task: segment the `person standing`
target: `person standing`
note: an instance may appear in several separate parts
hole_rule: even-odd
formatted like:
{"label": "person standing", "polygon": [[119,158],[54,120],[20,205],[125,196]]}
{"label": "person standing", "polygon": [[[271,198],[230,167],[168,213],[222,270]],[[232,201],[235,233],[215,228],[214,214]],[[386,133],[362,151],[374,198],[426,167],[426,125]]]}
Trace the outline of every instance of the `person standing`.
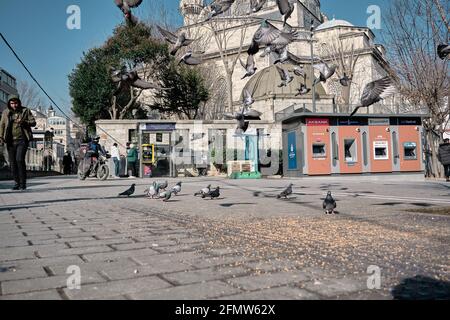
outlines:
{"label": "person standing", "polygon": [[64,175],[70,175],[72,171],[72,167],[73,161],[72,163],[72,158],[69,151],[66,151],[66,152],[63,158],[63,165]]}
{"label": "person standing", "polygon": [[439,147],[438,154],[438,158],[444,167],[444,171],[447,183],[448,182],[450,182],[450,141],[447,137],[447,139],[444,139],[444,143],[442,143]]}
{"label": "person standing", "polygon": [[12,96],[8,102],[7,107],[2,114],[0,125],[0,143],[6,143],[11,170],[15,183],[16,183],[12,190],[26,190],[26,154],[28,149],[29,143],[33,140],[32,127],[36,126],[36,121],[30,109],[22,106],[20,99],[16,96]]}
{"label": "person standing", "polygon": [[120,154],[117,143],[114,143],[112,147],[111,148],[111,157],[114,163],[115,168],[114,173],[114,175],[116,178],[120,176]]}
{"label": "person standing", "polygon": [[132,170],[131,171],[131,178],[135,178],[137,176],[136,173],[136,164],[138,155],[136,147],[131,142],[130,147],[127,152],[127,155],[128,171]]}

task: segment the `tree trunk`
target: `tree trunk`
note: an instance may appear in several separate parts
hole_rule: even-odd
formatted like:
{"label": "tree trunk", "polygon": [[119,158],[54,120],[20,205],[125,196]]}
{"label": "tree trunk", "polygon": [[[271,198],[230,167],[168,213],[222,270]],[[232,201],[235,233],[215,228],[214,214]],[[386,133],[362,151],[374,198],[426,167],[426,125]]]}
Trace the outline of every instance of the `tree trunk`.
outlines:
{"label": "tree trunk", "polygon": [[227,71],[226,78],[228,94],[227,97],[229,111],[233,113],[235,112],[233,105],[233,89],[232,74],[229,74]]}
{"label": "tree trunk", "polygon": [[350,80],[348,86],[343,86],[342,89],[342,95],[344,102],[344,106],[343,110],[345,113],[349,113],[350,111],[350,96],[351,84],[352,84]]}

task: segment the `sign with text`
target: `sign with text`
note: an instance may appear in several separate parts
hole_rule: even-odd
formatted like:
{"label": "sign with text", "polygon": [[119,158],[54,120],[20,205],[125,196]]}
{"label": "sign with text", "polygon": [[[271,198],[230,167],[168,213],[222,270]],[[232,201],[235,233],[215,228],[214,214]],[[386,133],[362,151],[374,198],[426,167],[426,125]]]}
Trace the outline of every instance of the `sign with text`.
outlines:
{"label": "sign with text", "polygon": [[329,126],[330,124],[330,122],[328,118],[307,118],[306,121],[306,125],[309,126]]}
{"label": "sign with text", "polygon": [[288,133],[288,170],[296,170],[298,169],[297,162],[297,156],[296,137],[296,131]]}
{"label": "sign with text", "polygon": [[369,125],[376,126],[382,126],[386,125],[388,126],[390,125],[390,121],[389,119],[379,118],[371,118],[373,119],[369,119]]}
{"label": "sign with text", "polygon": [[173,123],[165,123],[157,124],[151,123],[153,124],[146,123],[148,124],[141,124],[140,128],[142,132],[143,131],[175,131],[175,124]]}

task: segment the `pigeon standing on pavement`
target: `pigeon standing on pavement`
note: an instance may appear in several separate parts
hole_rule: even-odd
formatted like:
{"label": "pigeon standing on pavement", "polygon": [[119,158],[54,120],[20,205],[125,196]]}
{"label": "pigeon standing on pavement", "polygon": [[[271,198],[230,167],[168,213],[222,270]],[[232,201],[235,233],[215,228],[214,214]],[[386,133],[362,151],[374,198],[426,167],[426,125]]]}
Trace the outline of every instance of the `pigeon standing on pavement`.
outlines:
{"label": "pigeon standing on pavement", "polygon": [[173,186],[171,192],[175,195],[176,195],[181,192],[181,188],[182,182],[178,182],[174,187]]}
{"label": "pigeon standing on pavement", "polygon": [[172,192],[170,191],[164,191],[159,194],[159,198],[162,198],[163,200],[163,202],[165,202],[169,201],[172,195]]}
{"label": "pigeon standing on pavement", "polygon": [[145,193],[147,196],[152,198],[152,199],[159,194],[159,188],[154,181],[153,183],[145,192]]}
{"label": "pigeon standing on pavement", "polygon": [[437,50],[438,56],[443,60],[448,59],[448,58],[450,54],[450,45],[448,44],[440,44],[439,46],[438,44]]}
{"label": "pigeon standing on pavement", "polygon": [[323,208],[325,212],[325,214],[332,214],[334,213],[334,209],[337,207],[336,202],[333,198],[330,190],[327,194],[327,196],[324,201],[323,204]]}
{"label": "pigeon standing on pavement", "polygon": [[131,187],[122,193],[121,193],[117,196],[126,196],[128,197],[134,194],[135,190],[135,184],[132,184]]}
{"label": "pigeon standing on pavement", "polygon": [[220,187],[215,188],[217,189],[211,191],[207,194],[203,194],[202,197],[203,198],[210,197],[210,200],[215,199],[217,199],[220,195]]}
{"label": "pigeon standing on pavement", "polygon": [[194,196],[201,196],[205,194],[208,194],[211,190],[211,185],[206,186],[208,187],[202,189],[194,194]]}
{"label": "pigeon standing on pavement", "polygon": [[351,114],[350,117],[351,117],[362,107],[368,107],[395,93],[396,91],[395,87],[390,77],[384,77],[384,78],[371,82],[367,84],[363,92],[361,99],[360,105],[357,106]]}
{"label": "pigeon standing on pavement", "polygon": [[163,190],[165,191],[168,187],[168,182],[167,180],[165,181],[159,181],[155,182],[155,183],[159,190]]}
{"label": "pigeon standing on pavement", "polygon": [[193,43],[195,39],[188,39],[185,32],[180,33],[179,37],[173,33],[169,31],[164,29],[158,25],[157,24],[157,28],[166,41],[174,45],[170,53],[172,55],[176,55],[176,54],[181,47],[188,46]]}
{"label": "pigeon standing on pavement", "polygon": [[292,186],[293,188],[293,184],[289,184],[289,186],[278,195],[277,198],[279,199],[283,197],[286,199],[289,198],[287,197],[293,193]]}

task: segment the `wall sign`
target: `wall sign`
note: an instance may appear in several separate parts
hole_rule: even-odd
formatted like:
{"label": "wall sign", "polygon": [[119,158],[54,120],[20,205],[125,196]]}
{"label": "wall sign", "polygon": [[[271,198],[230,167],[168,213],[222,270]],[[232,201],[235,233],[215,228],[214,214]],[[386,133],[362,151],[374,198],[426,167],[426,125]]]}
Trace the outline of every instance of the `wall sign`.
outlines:
{"label": "wall sign", "polygon": [[296,170],[298,169],[297,160],[297,156],[296,137],[296,131],[288,133],[288,170]]}
{"label": "wall sign", "polygon": [[140,128],[142,132],[143,131],[175,131],[175,124],[173,123],[165,123],[157,124],[152,123],[148,124],[141,124]]}
{"label": "wall sign", "polygon": [[330,122],[328,118],[307,118],[306,121],[306,125],[309,126],[329,126],[330,124]]}
{"label": "wall sign", "polygon": [[389,119],[377,118],[372,118],[370,119],[369,120],[369,125],[376,126],[382,126],[384,125],[388,126],[390,125],[390,121]]}

